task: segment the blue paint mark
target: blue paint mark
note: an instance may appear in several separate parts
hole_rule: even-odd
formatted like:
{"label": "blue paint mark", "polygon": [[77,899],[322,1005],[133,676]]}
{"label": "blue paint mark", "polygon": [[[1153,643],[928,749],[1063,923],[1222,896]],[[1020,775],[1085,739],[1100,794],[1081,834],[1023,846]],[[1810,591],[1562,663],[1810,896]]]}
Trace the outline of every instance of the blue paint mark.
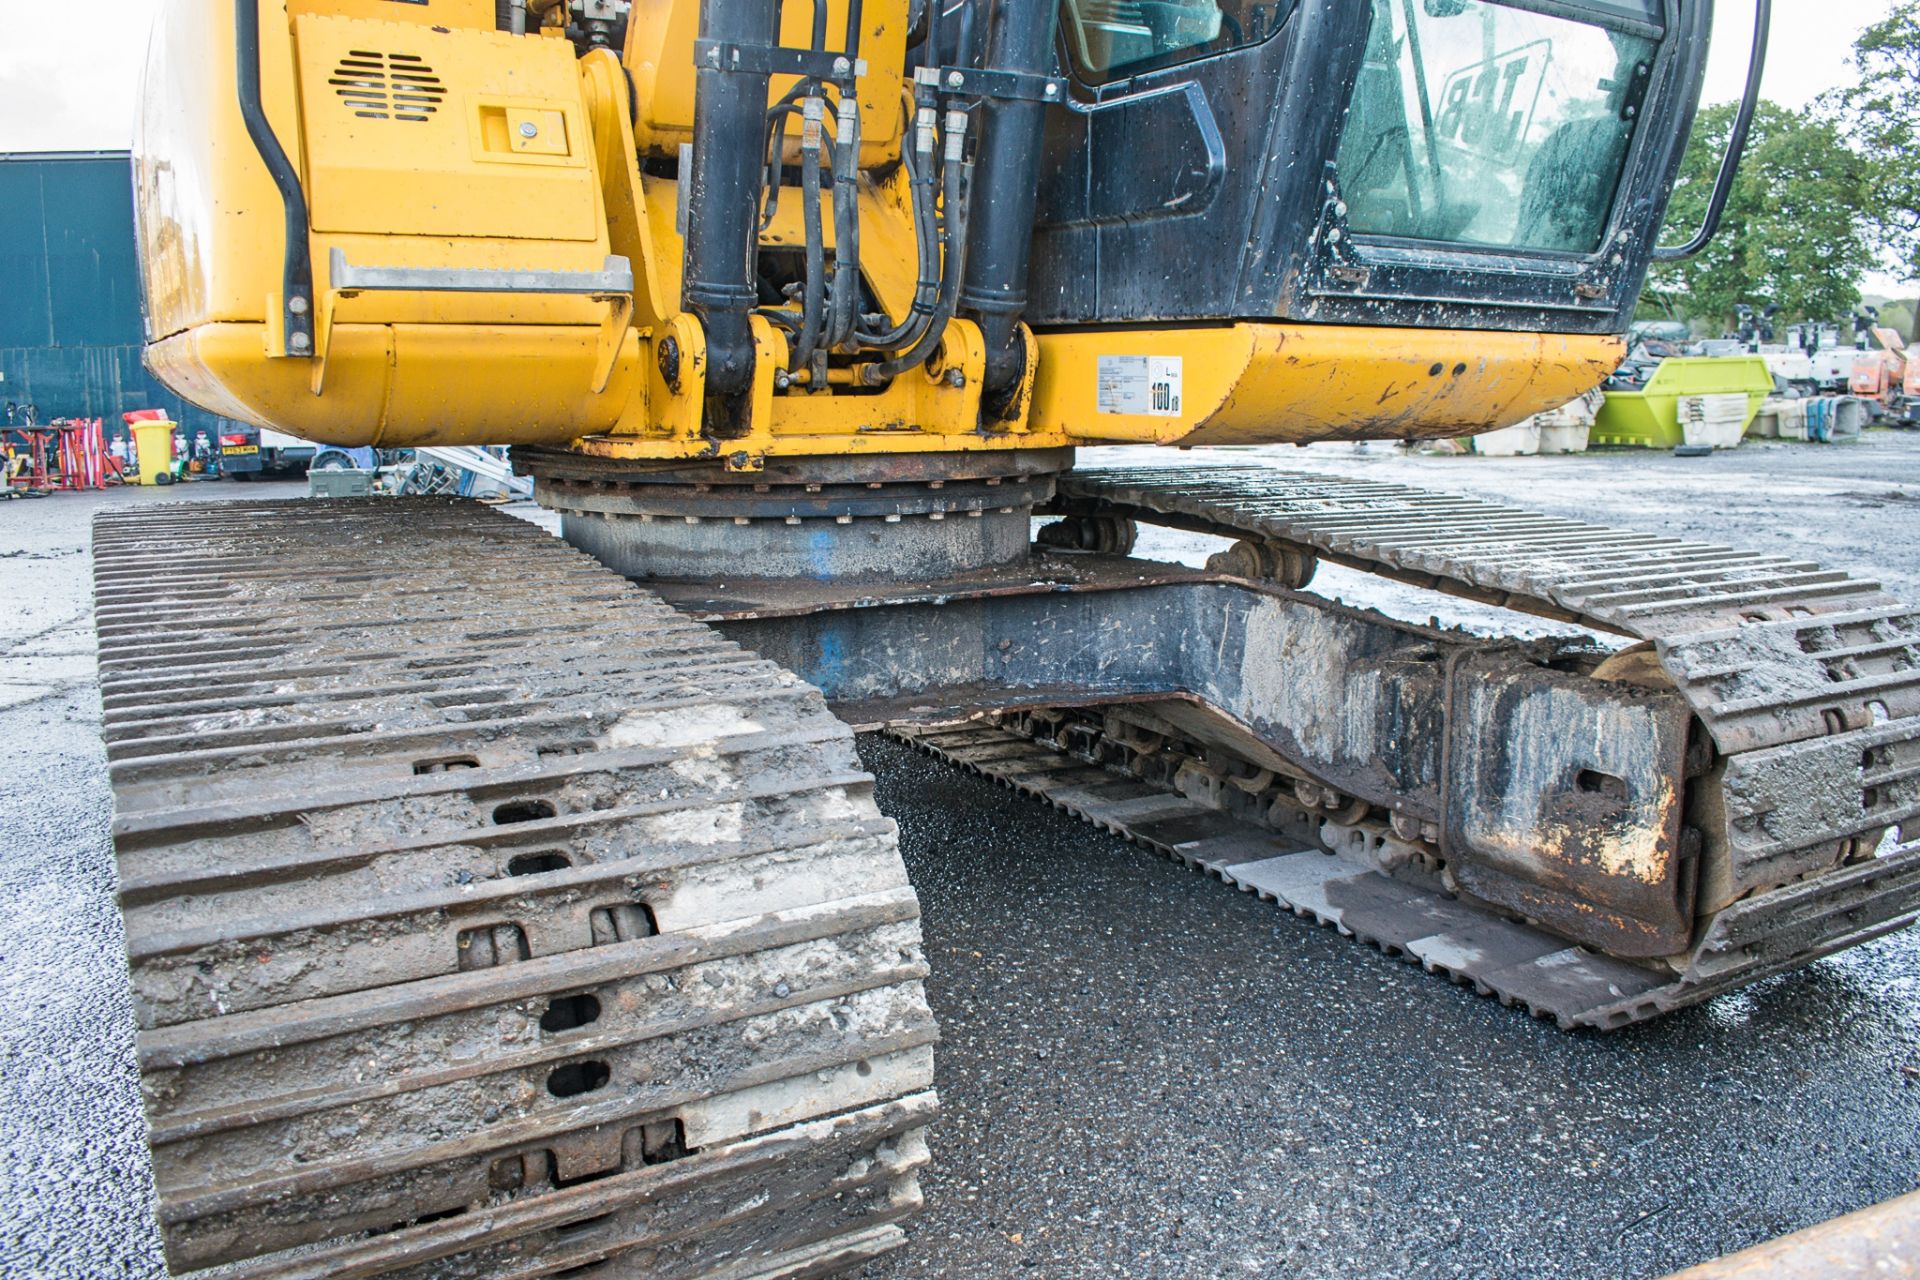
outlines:
{"label": "blue paint mark", "polygon": [[816,521],[816,527],[810,535],[808,546],[810,566],[815,580],[825,582],[833,579],[834,552],[840,543],[835,526]]}
{"label": "blue paint mark", "polygon": [[846,658],[843,637],[837,628],[829,624],[818,636],[818,655],[812,669],[802,674],[805,679],[819,688],[829,698],[836,696],[840,684],[844,678]]}

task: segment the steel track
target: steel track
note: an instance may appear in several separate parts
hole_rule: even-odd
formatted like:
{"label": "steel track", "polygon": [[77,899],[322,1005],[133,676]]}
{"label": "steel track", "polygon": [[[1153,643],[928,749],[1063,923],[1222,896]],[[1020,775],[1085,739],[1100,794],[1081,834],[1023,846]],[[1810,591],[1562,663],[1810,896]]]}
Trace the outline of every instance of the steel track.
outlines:
{"label": "steel track", "polygon": [[629,1276],[752,1279],[824,1275],[893,1249],[918,1201],[936,1031],[924,1003],[917,905],[848,733],[811,689],[529,525],[464,503],[384,501],[170,506],[99,517],[94,537],[102,693],[142,1078],[169,1266],[251,1277]]}
{"label": "steel track", "polygon": [[1570,1026],[1620,1027],[1782,971],[1920,919],[1920,843],[1899,829],[1920,815],[1920,614],[1893,601],[1874,584],[1791,559],[1634,534],[1401,486],[1257,468],[1077,471],[1062,478],[1053,508],[1058,514],[1117,517],[1270,543],[1439,591],[1584,623],[1643,640],[1708,730],[1713,764],[1687,783],[1690,819],[1703,825],[1707,846],[1694,946],[1665,970],[1618,962],[1439,890],[1428,876],[1406,881],[1346,852],[1334,855],[1170,792],[1127,744],[1101,737],[1096,718],[1078,712],[1068,736],[1049,718],[1014,717],[1012,729],[977,724],[900,730],[904,739],[1295,909]]}

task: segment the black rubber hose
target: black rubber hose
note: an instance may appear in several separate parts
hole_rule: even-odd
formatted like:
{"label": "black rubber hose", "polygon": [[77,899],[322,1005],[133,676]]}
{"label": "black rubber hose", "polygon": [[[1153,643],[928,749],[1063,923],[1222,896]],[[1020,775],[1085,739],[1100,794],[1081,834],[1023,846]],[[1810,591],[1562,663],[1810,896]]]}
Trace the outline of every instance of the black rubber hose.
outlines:
{"label": "black rubber hose", "polygon": [[835,186],[836,263],[828,336],[828,345],[837,349],[853,340],[859,317],[860,274],[859,269],[859,223],[857,197],[860,131],[861,126],[854,67],[858,59],[862,21],[862,0],[849,0],[842,49],[850,67],[841,88],[841,106],[851,126],[835,139]]}
{"label": "black rubber hose", "polygon": [[852,98],[843,96],[840,114],[851,112],[846,129],[836,134],[833,148],[835,245],[836,259],[831,290],[826,341],[830,348],[840,348],[852,336],[859,292],[857,178],[857,105],[849,107]]}
{"label": "black rubber hose", "polygon": [[941,290],[932,319],[916,343],[904,353],[870,366],[865,370],[865,380],[873,386],[924,363],[936,351],[957,304],[964,263],[969,218],[970,184],[965,182],[964,165],[956,159],[945,164],[943,195],[947,217],[943,236],[944,258],[942,266]]}
{"label": "black rubber hose", "polygon": [[[845,33],[844,52],[850,62],[858,60],[862,31],[862,0],[849,0]],[[849,72],[849,85],[852,80],[852,73]]]}
{"label": "black rubber hose", "polygon": [[819,148],[803,146],[801,167],[803,214],[805,233],[805,273],[802,304],[802,323],[789,366],[793,371],[805,367],[818,346],[824,322],[826,284],[825,277],[822,190]]}
{"label": "black rubber hose", "polygon": [[314,355],[311,307],[313,293],[307,206],[299,178],[265,114],[261,89],[259,15],[258,0],[235,0],[236,87],[239,108],[249,136],[282,197],[284,218],[283,236],[282,321],[286,354],[299,357]]}
{"label": "black rubber hose", "polygon": [[917,256],[916,284],[908,314],[890,329],[879,333],[857,333],[857,339],[862,347],[891,352],[917,342],[936,306],[939,288],[939,251],[934,215],[932,156],[927,157],[927,173],[915,169],[912,147],[902,147],[901,164],[907,172],[914,216]]}

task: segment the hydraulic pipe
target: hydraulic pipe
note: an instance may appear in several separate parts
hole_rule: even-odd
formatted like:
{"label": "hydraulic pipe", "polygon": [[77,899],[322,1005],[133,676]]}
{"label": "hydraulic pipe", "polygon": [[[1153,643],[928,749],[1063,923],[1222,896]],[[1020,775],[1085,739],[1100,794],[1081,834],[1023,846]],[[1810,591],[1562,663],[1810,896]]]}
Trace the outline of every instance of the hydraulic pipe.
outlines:
{"label": "hydraulic pipe", "polygon": [[757,301],[754,267],[763,175],[761,146],[769,92],[769,74],[721,66],[717,46],[771,46],[777,41],[777,9],[773,0],[700,0],[700,34],[714,52],[698,61],[696,73],[691,175],[681,175],[690,185],[682,305],[701,320],[707,340],[707,390],[720,397],[740,395],[750,388],[755,360],[750,318]]}
{"label": "hydraulic pipe", "polygon": [[950,111],[947,118],[946,145],[942,198],[948,231],[944,237],[941,287],[931,316],[911,349],[865,368],[862,379],[869,385],[878,385],[922,363],[936,351],[957,303],[960,278],[965,269],[964,229],[968,225],[971,198],[962,157],[967,117],[963,111]]}
{"label": "hydraulic pipe", "polygon": [[[1025,306],[1030,247],[1038,192],[1045,104],[1033,99],[995,97],[983,102],[973,185],[977,197],[971,210],[960,313],[979,324],[985,341],[984,399],[990,406],[1005,399],[1017,384],[1027,362],[1019,331]],[[986,68],[1036,76],[1049,74],[1053,68],[1056,6],[1043,0],[997,0],[989,20]]]}
{"label": "hydraulic pipe", "polygon": [[835,227],[835,262],[830,293],[826,346],[837,349],[851,340],[858,314],[858,300],[860,288],[857,197],[859,129],[858,106],[853,94],[843,84],[837,110],[837,130],[833,147],[833,199]]}
{"label": "hydraulic pipe", "polygon": [[313,287],[308,231],[308,210],[298,174],[264,113],[261,84],[259,10],[257,0],[235,0],[236,85],[239,109],[249,136],[282,197],[284,218],[281,304],[284,354],[295,357],[312,357],[314,353],[311,303]]}
{"label": "hydraulic pipe", "polygon": [[819,343],[823,326],[825,303],[824,229],[822,215],[822,188],[820,172],[823,99],[817,94],[811,94],[804,101],[801,164],[805,258],[805,278],[803,283],[802,324],[792,355],[791,367],[796,370],[806,367]]}
{"label": "hydraulic pipe", "polygon": [[[917,107],[913,146],[902,146],[901,163],[907,175],[916,241],[916,285],[909,311],[899,324],[880,332],[859,331],[856,338],[862,347],[890,352],[916,344],[934,312],[941,284],[941,261],[935,192],[937,160],[934,151],[936,113],[930,105]],[[929,73],[922,69],[916,74],[924,79]]]}

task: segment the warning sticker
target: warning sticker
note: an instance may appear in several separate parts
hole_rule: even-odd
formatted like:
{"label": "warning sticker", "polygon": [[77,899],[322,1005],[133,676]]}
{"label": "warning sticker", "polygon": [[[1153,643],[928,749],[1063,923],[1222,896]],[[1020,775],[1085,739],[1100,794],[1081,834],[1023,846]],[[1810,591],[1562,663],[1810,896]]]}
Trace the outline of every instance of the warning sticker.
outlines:
{"label": "warning sticker", "polygon": [[1181,412],[1182,390],[1182,361],[1181,357],[1142,356],[1100,356],[1098,360],[1096,406],[1099,413],[1163,416],[1176,416]]}

